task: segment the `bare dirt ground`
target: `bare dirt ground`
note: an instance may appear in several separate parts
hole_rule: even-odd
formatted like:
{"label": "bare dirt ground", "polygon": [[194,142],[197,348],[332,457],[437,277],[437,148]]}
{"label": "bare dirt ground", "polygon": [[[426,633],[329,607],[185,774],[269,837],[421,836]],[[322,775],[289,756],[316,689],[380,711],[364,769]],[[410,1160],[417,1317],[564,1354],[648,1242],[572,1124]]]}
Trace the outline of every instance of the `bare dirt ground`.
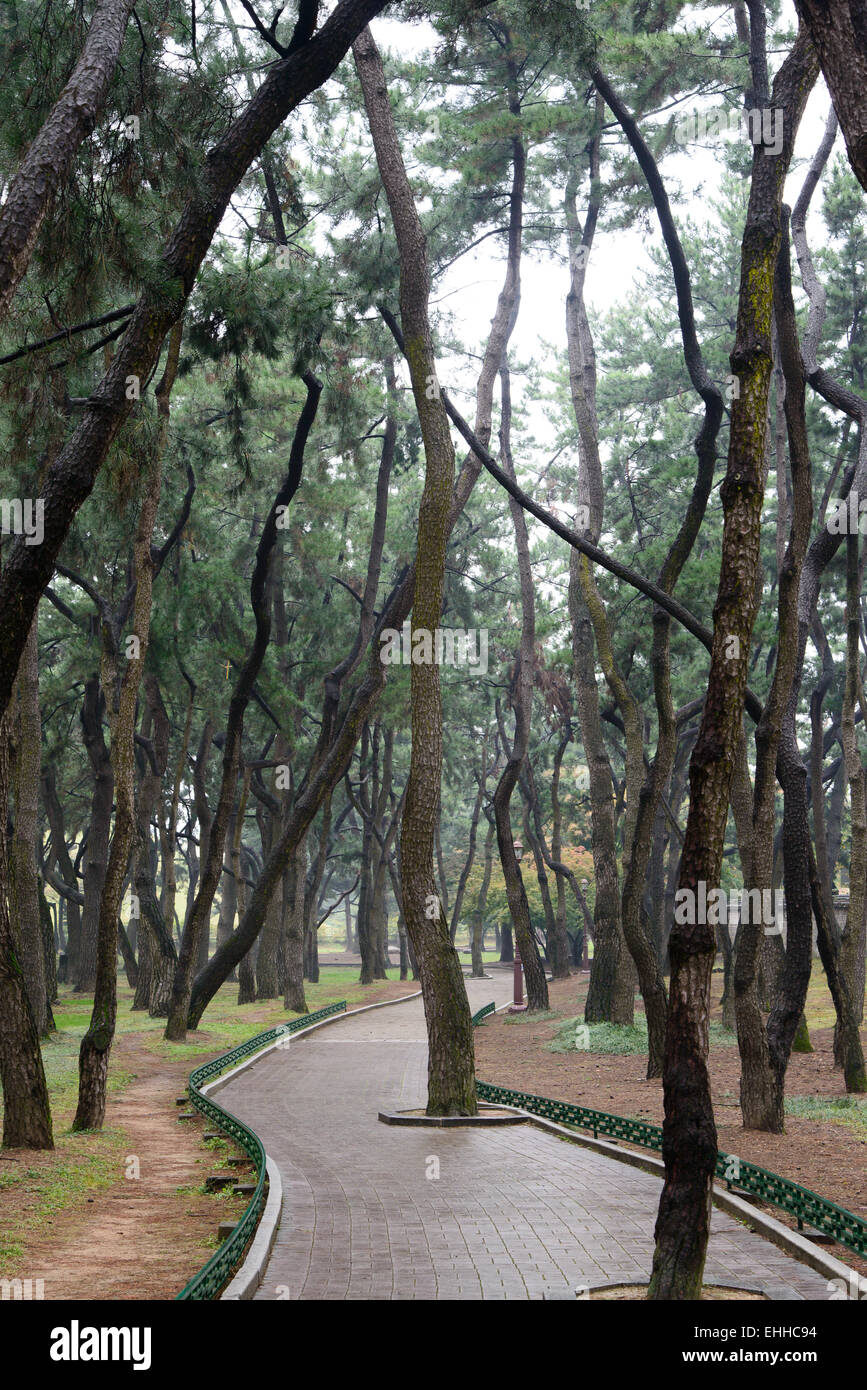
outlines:
{"label": "bare dirt ground", "polygon": [[[554,1037],[559,1018],[509,1022],[500,1014],[476,1030],[476,1071],[481,1080],[621,1115],[661,1123],[663,1118],[662,1083],[645,1079],[646,1056],[598,1054],[584,1051],[552,1053],[544,1046]],[[720,1149],[766,1168],[808,1188],[860,1216],[867,1217],[867,1139],[837,1122],[787,1117],[784,1135],[773,1135],[742,1129],[738,1099],[740,1069],[737,1045],[711,1048],[710,1075]],[[838,1097],[845,1094],[841,1073],[833,1068],[832,1028],[810,1028],[814,1053],[792,1055],[787,1075],[786,1096]],[[551,1006],[563,1019],[583,1015],[588,976],[579,974],[566,981],[548,982]],[[839,1246],[831,1246],[832,1253],[863,1274],[867,1274],[867,1263]],[[721,975],[715,974],[713,1019],[720,1019]],[[776,1208],[766,1208],[777,1220],[797,1224]]]}
{"label": "bare dirt ground", "polygon": [[[140,1046],[135,1034],[118,1037],[112,1056],[139,1077],[108,1103],[106,1125],[122,1131],[124,1141],[117,1184],[97,1193],[80,1207],[56,1214],[50,1233],[25,1240],[27,1277],[45,1280],[45,1299],[172,1299],[212,1253],[208,1238],[215,1236],[218,1223],[242,1214],[244,1198],[222,1199],[177,1189],[200,1186],[214,1166],[214,1157],[201,1142],[206,1125],[200,1119],[179,1121],[175,1098],[182,1094],[189,1070],[188,1064],[160,1061]],[[36,1168],[51,1156],[18,1150],[13,1153],[16,1160]],[[136,1171],[131,1159],[138,1159],[139,1178],[126,1178],[126,1170]]]}
{"label": "bare dirt ground", "polygon": [[[113,1047],[111,1065],[135,1075],[135,1079],[108,1100],[104,1129],[117,1134],[117,1182],[54,1214],[49,1229],[19,1236],[22,1254],[16,1261],[16,1272],[24,1279],[44,1280],[44,1299],[82,1300],[173,1299],[215,1250],[218,1223],[239,1218],[248,1199],[189,1191],[201,1186],[223,1155],[210,1152],[201,1139],[209,1126],[201,1118],[179,1121],[176,1099],[183,1095],[190,1068],[209,1059],[207,1054],[170,1062],[144,1047],[141,1034],[119,1034]],[[37,1201],[28,1189],[17,1187],[0,1192],[0,1234],[15,1236],[16,1224]],[[4,1152],[0,1166],[0,1179],[13,1163],[49,1177],[56,1154],[19,1149]],[[418,986],[394,980],[378,985],[374,1002],[414,992]],[[94,1136],[75,1136],[74,1150],[85,1153]],[[208,1045],[207,1029],[189,1033],[189,1042]],[[130,1159],[138,1159],[139,1178],[127,1178],[126,1172],[136,1170]],[[224,1049],[216,1044],[212,1056]]]}

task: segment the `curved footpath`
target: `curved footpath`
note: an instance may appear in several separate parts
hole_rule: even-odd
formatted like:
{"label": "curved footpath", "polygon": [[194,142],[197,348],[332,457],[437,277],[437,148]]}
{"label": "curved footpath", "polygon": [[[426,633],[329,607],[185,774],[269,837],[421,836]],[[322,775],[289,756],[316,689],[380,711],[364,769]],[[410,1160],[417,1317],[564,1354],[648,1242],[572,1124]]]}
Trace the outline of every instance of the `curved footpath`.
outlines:
{"label": "curved footpath", "polygon": [[[574,1298],[578,1287],[608,1282],[646,1282],[652,1265],[653,1229],[661,1186],[660,1179],[526,1125],[501,1128],[412,1128],[387,1126],[376,1114],[425,1104],[427,1044],[421,998],[345,1018],[265,1057],[222,1088],[219,1101],[256,1130],[282,1176],[283,1216],[257,1299],[451,1299]],[[706,1274],[707,1282],[761,1287],[777,1299],[827,1300],[827,1280],[715,1208]],[[493,979],[466,982],[473,1011],[493,999],[501,1005],[511,997],[511,976],[499,971]]]}

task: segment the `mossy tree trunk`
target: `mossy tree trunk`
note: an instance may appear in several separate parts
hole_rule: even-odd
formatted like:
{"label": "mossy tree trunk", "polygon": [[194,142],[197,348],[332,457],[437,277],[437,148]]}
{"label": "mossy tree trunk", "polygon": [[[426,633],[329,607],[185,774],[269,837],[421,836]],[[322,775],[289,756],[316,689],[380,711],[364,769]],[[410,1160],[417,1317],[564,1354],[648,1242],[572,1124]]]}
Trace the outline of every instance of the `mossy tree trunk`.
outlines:
{"label": "mossy tree trunk", "polygon": [[[690,804],[680,869],[680,887],[696,895],[700,882],[709,890],[719,884],[732,778],[745,701],[751,635],[757,610],[768,398],[772,361],[771,338],[775,272],[780,242],[783,186],[799,121],[817,72],[815,53],[802,30],[776,77],[771,104],[782,111],[783,139],[779,155],[759,145],[754,153],[749,203],[743,238],[737,325],[731,367],[740,389],[732,404],[728,465],[722,488],[724,530],[708,688],[699,735],[690,765]],[[707,1068],[711,972],[715,956],[714,927],[708,923],[676,924],[670,938],[671,984],[663,1075],[665,1102],[663,1149],[666,1175],[656,1226],[656,1246],[648,1297],[653,1300],[692,1300],[700,1297],[710,1228],[711,1194],[718,1145]]]}

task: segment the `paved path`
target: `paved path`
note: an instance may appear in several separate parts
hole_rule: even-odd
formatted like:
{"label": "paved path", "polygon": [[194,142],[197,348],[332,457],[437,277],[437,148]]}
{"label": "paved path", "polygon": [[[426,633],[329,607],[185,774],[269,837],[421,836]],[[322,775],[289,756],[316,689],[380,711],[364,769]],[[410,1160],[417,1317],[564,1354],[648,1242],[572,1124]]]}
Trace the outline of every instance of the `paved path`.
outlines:
{"label": "paved path", "polygon": [[[219,1101],[254,1127],[281,1173],[284,1189],[283,1219],[258,1299],[444,1299],[573,1297],[578,1286],[607,1280],[646,1281],[652,1265],[653,1231],[661,1180],[527,1125],[497,1129],[414,1129],[382,1125],[376,1112],[422,1105],[426,1094],[426,1043],[421,999],[349,1017],[264,1058],[222,1090]],[[773,1285],[785,1298],[827,1299],[826,1280],[715,1208],[707,1269],[708,1282]],[[472,1008],[510,998],[511,976],[498,971],[491,980],[466,982]]]}

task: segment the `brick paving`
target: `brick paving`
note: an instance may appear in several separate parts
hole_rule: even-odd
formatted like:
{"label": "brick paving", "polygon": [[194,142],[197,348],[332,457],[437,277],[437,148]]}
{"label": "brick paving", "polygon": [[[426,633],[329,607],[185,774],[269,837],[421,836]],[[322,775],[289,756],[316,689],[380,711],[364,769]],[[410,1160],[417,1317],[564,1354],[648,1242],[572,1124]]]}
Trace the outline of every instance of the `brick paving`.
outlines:
{"label": "brick paving", "polygon": [[[660,1179],[526,1125],[494,1129],[418,1129],[386,1126],[377,1120],[377,1112],[423,1106],[426,1093],[426,1043],[421,999],[344,1019],[264,1058],[221,1091],[220,1102],[254,1127],[281,1173],[284,1191],[282,1222],[257,1299],[525,1299],[574,1297],[577,1288],[606,1281],[645,1282],[650,1274]],[[826,1280],[715,1208],[706,1274],[709,1283],[759,1285],[783,1298],[819,1300],[828,1298]],[[511,976],[498,971],[490,981],[466,981],[472,1009],[511,998]]]}

